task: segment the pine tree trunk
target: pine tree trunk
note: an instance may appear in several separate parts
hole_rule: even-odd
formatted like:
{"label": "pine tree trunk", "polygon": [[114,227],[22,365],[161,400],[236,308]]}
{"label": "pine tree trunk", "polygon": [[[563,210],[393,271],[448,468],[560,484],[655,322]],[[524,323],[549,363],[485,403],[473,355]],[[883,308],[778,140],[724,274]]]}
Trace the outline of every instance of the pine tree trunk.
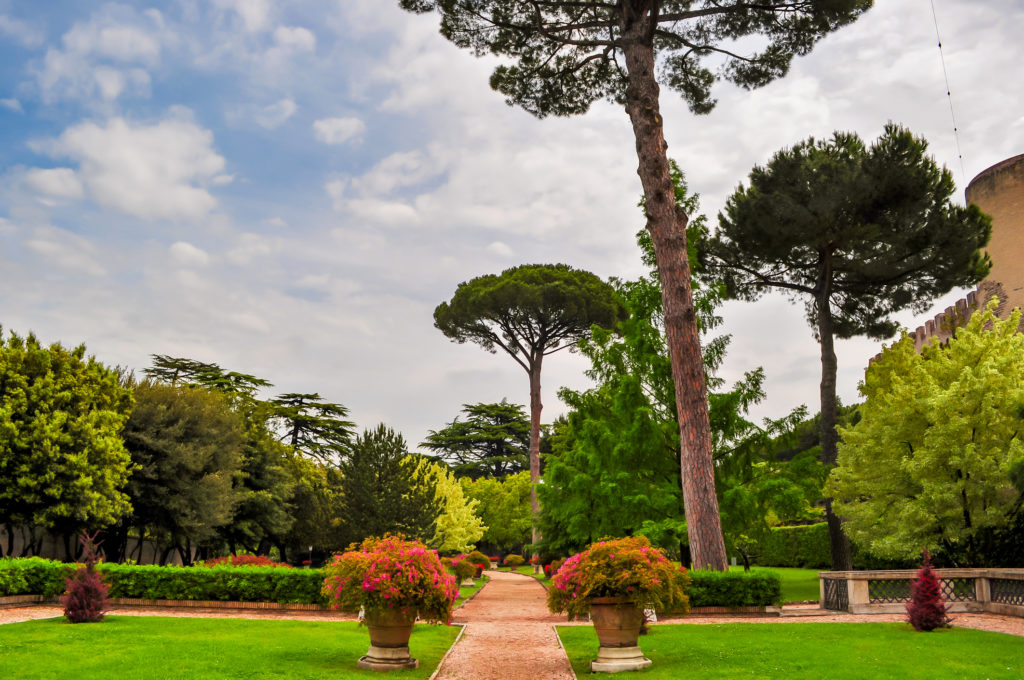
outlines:
{"label": "pine tree trunk", "polygon": [[624,39],[629,41],[624,50],[628,79],[626,110],[633,126],[639,163],[638,172],[644,189],[648,231],[652,237],[661,285],[667,344],[674,380],[681,439],[680,461],[685,513],[694,568],[724,571],[728,568],[714,481],[714,472],[705,377],[691,287],[686,234],[687,217],[676,206],[659,107],[659,87],[655,78],[654,50],[651,44],[652,22],[649,10],[624,31]]}
{"label": "pine tree trunk", "polygon": [[541,384],[540,380],[543,354],[539,351],[536,357],[531,361],[529,374],[530,384],[530,436],[529,455],[531,486],[532,540],[535,545],[540,539],[538,524],[540,506],[537,494],[537,487],[540,475],[539,449],[540,445],[540,428],[542,407],[541,394]]}
{"label": "pine tree trunk", "polygon": [[[836,466],[838,437],[836,429],[838,418],[836,389],[837,381],[837,360],[834,350],[833,325],[829,298],[831,273],[826,272],[817,303],[818,338],[820,343],[822,372],[820,387],[820,435],[822,462],[829,468]],[[831,498],[825,498],[825,508],[830,540],[832,571],[846,571],[852,569],[852,562],[850,544],[842,528],[841,520],[833,512]]]}

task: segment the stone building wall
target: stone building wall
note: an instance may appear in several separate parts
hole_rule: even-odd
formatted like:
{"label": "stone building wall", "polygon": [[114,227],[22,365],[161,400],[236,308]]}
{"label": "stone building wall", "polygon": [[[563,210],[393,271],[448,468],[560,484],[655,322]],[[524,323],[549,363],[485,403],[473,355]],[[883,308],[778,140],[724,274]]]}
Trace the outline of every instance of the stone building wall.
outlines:
{"label": "stone building wall", "polygon": [[[973,312],[986,306],[994,295],[1000,300],[996,311],[998,318],[1006,318],[1016,308],[1024,309],[1024,154],[1003,161],[983,171],[972,180],[966,189],[966,199],[992,217],[992,236],[986,251],[992,261],[992,268],[988,277],[963,299],[911,332],[918,352],[935,337],[944,343],[952,337],[957,327],[963,326]],[[1024,332],[1024,318],[1019,331]]]}

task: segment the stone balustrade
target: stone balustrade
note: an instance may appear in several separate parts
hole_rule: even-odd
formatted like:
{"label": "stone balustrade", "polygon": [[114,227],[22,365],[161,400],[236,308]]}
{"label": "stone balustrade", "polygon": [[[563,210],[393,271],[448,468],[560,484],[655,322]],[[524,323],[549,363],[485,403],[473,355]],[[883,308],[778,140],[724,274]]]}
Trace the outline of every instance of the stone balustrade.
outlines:
{"label": "stone balustrade", "polygon": [[[820,572],[819,577],[822,608],[858,614],[885,613],[903,613],[910,598],[911,584],[916,576],[916,570],[880,570],[876,571],[850,571]],[[1024,569],[955,569],[934,569],[942,588],[942,597],[951,612],[987,612],[1024,617]]]}

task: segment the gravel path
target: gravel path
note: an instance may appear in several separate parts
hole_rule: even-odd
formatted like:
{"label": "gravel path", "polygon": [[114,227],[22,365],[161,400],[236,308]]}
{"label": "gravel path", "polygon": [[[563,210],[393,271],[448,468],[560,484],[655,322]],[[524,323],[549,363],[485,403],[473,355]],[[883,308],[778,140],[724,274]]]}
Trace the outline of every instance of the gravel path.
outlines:
{"label": "gravel path", "polygon": [[575,677],[553,628],[553,624],[566,622],[566,617],[549,614],[546,604],[546,592],[536,579],[521,574],[489,571],[490,581],[473,599],[455,613],[454,622],[468,625],[459,642],[449,653],[435,677],[440,680],[571,680]]}

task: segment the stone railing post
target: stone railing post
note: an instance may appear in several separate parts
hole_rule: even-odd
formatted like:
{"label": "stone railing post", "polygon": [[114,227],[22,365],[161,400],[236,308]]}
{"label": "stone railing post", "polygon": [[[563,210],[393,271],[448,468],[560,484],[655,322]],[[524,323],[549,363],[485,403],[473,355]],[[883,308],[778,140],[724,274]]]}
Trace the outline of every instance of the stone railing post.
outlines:
{"label": "stone railing post", "polygon": [[869,609],[870,602],[868,580],[861,578],[849,578],[849,573],[847,579],[848,585],[849,613],[860,613]]}
{"label": "stone railing post", "polygon": [[990,583],[987,572],[983,574],[979,574],[975,579],[976,600],[983,608],[987,608],[991,600],[991,596]]}

